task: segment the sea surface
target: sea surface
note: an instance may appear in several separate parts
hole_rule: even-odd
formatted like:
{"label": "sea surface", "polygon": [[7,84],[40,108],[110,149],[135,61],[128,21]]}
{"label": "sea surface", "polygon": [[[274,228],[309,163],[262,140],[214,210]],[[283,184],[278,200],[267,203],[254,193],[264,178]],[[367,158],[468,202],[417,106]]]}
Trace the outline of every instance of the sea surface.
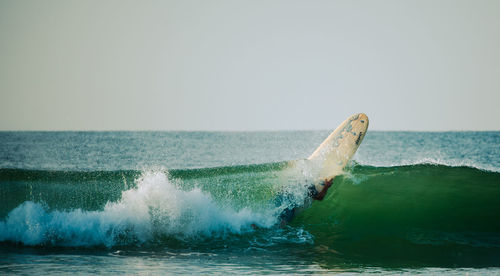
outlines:
{"label": "sea surface", "polygon": [[360,148],[341,176],[337,177],[325,200],[316,202],[283,228],[279,226],[279,214],[287,207],[301,204],[307,195],[307,186],[315,181],[304,161],[331,132],[321,131],[235,132],[0,132],[0,274],[44,275],[49,274],[300,274],[325,273],[487,275],[500,275],[500,132],[390,132],[368,131]]}

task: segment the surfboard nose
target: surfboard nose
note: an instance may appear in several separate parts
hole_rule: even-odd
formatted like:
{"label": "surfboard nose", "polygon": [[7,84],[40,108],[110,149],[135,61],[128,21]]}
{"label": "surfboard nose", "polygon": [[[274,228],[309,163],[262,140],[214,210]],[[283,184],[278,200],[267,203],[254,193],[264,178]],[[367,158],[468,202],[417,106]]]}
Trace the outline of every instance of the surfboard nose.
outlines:
{"label": "surfboard nose", "polygon": [[352,123],[358,125],[363,126],[366,128],[368,127],[369,121],[368,116],[364,113],[358,113],[349,117],[348,120]]}
{"label": "surfboard nose", "polygon": [[366,114],[362,113],[359,113],[353,116],[357,116],[357,119],[356,120],[363,124],[367,124],[365,125],[368,126],[369,122],[368,116]]}

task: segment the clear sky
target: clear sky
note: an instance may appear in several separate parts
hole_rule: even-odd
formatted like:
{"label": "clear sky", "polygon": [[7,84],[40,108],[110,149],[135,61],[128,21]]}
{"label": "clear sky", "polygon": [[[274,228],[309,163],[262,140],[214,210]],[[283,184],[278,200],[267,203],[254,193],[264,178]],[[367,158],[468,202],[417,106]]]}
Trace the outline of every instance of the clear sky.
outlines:
{"label": "clear sky", "polygon": [[0,130],[273,130],[332,129],[352,113],[365,112],[370,118],[370,128],[378,130],[500,130],[500,1],[461,0],[439,1],[321,1],[317,0],[299,1],[219,1],[146,1],[0,0]]}

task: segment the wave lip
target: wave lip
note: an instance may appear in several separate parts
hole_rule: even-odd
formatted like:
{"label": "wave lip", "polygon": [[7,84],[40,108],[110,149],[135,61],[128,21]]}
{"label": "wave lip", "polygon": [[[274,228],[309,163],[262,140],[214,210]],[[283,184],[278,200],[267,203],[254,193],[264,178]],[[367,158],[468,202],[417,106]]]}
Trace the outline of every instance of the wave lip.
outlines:
{"label": "wave lip", "polygon": [[424,165],[438,165],[450,167],[465,167],[472,168],[485,171],[496,172],[500,172],[500,167],[496,167],[492,165],[488,166],[469,160],[452,160],[448,159],[430,158],[425,158],[414,161],[403,161],[399,164],[395,164],[392,166],[401,166]]}

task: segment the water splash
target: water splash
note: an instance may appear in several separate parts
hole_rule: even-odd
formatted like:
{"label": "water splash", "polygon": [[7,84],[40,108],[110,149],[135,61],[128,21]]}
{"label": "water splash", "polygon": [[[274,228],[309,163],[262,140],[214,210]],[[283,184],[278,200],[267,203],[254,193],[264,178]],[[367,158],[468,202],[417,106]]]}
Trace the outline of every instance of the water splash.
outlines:
{"label": "water splash", "polygon": [[94,246],[104,245],[108,247],[124,244],[139,244],[167,236],[182,239],[194,239],[198,237],[217,236],[252,231],[252,224],[262,227],[269,227],[275,224],[276,220],[272,209],[265,213],[256,213],[246,207],[238,210],[228,205],[220,205],[212,199],[211,195],[198,188],[183,190],[173,183],[164,172],[145,172],[137,181],[137,187],[123,192],[121,199],[117,202],[108,202],[102,211],[86,211],[78,209],[64,211],[52,210],[42,203],[27,201],[10,212],[5,221],[0,222],[0,241],[18,242],[29,245]]}

